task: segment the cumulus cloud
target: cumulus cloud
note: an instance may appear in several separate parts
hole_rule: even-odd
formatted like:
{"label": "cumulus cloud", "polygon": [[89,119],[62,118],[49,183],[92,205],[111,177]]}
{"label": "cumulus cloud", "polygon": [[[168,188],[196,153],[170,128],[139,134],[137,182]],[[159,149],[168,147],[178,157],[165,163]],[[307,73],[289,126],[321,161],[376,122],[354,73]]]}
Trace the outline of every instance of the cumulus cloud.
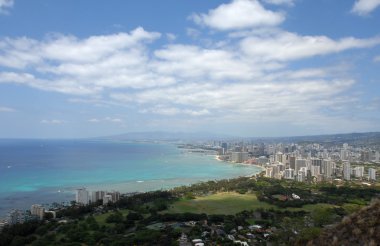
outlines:
{"label": "cumulus cloud", "polygon": [[[6,82],[21,83],[33,87],[45,90],[52,90],[63,93],[72,94],[91,94],[100,92],[105,88],[143,88],[153,86],[167,85],[175,82],[170,78],[161,76],[151,71],[146,62],[149,56],[144,45],[160,37],[159,33],[146,31],[142,28],[137,28],[129,33],[121,33],[105,36],[93,36],[82,40],[72,36],[55,36],[42,41],[26,38],[5,38],[0,41],[0,66],[12,69],[12,72],[4,72],[0,74],[0,82]],[[33,73],[25,73],[24,70],[33,71]]]}
{"label": "cumulus cloud", "polygon": [[146,111],[165,115],[175,115],[185,113],[180,108],[197,108],[202,110],[187,112],[196,115],[203,115],[216,116],[221,120],[232,117],[240,120],[245,119],[255,122],[265,120],[272,120],[276,121],[280,120],[287,121],[292,123],[305,121],[306,115],[320,115],[319,110],[328,107],[340,105],[344,105],[349,99],[339,97],[338,95],[350,88],[354,84],[354,80],[324,80],[304,79],[296,81],[286,80],[277,83],[280,81],[253,84],[251,83],[242,83],[231,85],[199,84],[195,83],[168,88],[164,88],[150,89],[133,95],[115,94],[111,96],[118,100],[123,101],[124,99],[136,101],[144,105],[153,105],[160,104],[160,106]]}
{"label": "cumulus cloud", "polygon": [[290,6],[294,5],[294,1],[296,0],[264,0],[265,3],[276,5],[286,5]]}
{"label": "cumulus cloud", "polygon": [[266,9],[256,0],[233,0],[232,2],[227,4],[223,4],[214,9],[210,10],[207,14],[194,14],[190,17],[195,23],[213,28],[219,30],[225,30],[242,29],[255,27],[260,26],[275,26],[281,23],[285,20],[284,14],[279,12],[274,12]]}
{"label": "cumulus cloud", "polygon": [[122,119],[113,117],[107,117],[109,116],[102,118],[98,119],[100,118],[92,118],[87,121],[93,123],[106,122],[119,123],[123,123],[124,121]]}
{"label": "cumulus cloud", "polygon": [[15,112],[15,109],[8,107],[0,106],[0,112]]}
{"label": "cumulus cloud", "polygon": [[380,6],[380,0],[357,0],[352,8],[351,12],[352,11],[354,13],[362,16],[367,15],[373,11]]}
{"label": "cumulus cloud", "polygon": [[119,118],[107,117],[103,120],[115,123],[119,123],[123,122],[123,120]]}
{"label": "cumulus cloud", "polygon": [[48,120],[44,119],[40,121],[40,123],[45,124],[55,125],[59,125],[65,123],[66,121],[56,119]]}
{"label": "cumulus cloud", "polygon": [[231,51],[220,49],[207,49],[192,45],[171,45],[156,51],[155,55],[158,59],[152,63],[156,70],[161,74],[179,77],[183,80],[202,77],[204,79],[243,79],[248,79],[258,72],[259,68],[252,68],[249,63],[245,62],[238,56]]}
{"label": "cumulus cloud", "polygon": [[[361,39],[350,37],[335,39],[325,36],[307,36],[282,30],[278,25],[284,20],[284,14],[267,10],[256,0],[235,0],[230,3],[221,5],[205,14],[195,14],[191,17],[198,23],[219,30],[229,30],[228,34],[213,40],[214,36],[207,37],[209,43],[193,44],[169,41],[176,37],[166,33],[163,46],[149,44],[162,37],[160,33],[147,31],[140,27],[128,33],[119,33],[82,38],[57,34],[51,35],[41,40],[27,38],[0,38],[0,83],[10,83],[32,87],[41,90],[67,94],[74,97],[68,100],[72,103],[85,103],[97,106],[127,108],[148,117],[153,113],[157,117],[168,118],[182,122],[199,120],[199,122],[225,121],[232,122],[259,122],[263,121],[284,122],[297,125],[307,124],[311,125],[330,124],[339,125],[341,121],[347,120],[347,109],[360,103],[350,91],[356,83],[350,77],[348,68],[321,67],[293,68],[293,62],[318,56],[334,54],[348,50],[369,48],[380,44],[380,37]],[[87,119],[88,123],[115,123],[115,126],[123,126],[125,119],[117,116],[97,117]],[[195,29],[188,29],[188,34],[199,41],[207,34]],[[65,122],[58,120],[41,120],[45,124],[59,124]],[[268,1],[277,4],[293,1]]]}
{"label": "cumulus cloud", "polygon": [[241,42],[241,47],[244,52],[249,55],[267,61],[272,60],[285,61],[294,60],[311,57],[319,55],[323,55],[340,52],[345,50],[359,48],[368,48],[380,44],[380,37],[368,39],[359,39],[351,37],[343,38],[339,40],[334,40],[324,36],[303,36],[293,33],[283,31],[281,32],[277,32],[267,36],[253,36],[245,38]]}
{"label": "cumulus cloud", "polygon": [[[187,115],[196,117],[197,116],[202,116],[210,114],[209,110],[207,109],[201,109],[197,110],[193,109],[182,109],[178,107],[167,106],[163,105],[157,105],[153,107],[140,110],[141,113],[151,113],[168,116]],[[119,95],[122,101],[123,96],[124,95]],[[118,98],[117,94],[114,98]],[[190,106],[191,108],[191,105],[187,105]]]}
{"label": "cumulus cloud", "polygon": [[176,40],[177,36],[175,34],[171,33],[167,33],[166,35],[166,39],[167,38],[169,42],[172,42]]}
{"label": "cumulus cloud", "polygon": [[100,121],[100,120],[96,118],[91,118],[93,119],[89,119],[88,122],[95,123],[101,122]]}
{"label": "cumulus cloud", "polygon": [[6,11],[7,9],[12,7],[14,4],[14,0],[0,0],[0,14],[3,13],[7,13]]}

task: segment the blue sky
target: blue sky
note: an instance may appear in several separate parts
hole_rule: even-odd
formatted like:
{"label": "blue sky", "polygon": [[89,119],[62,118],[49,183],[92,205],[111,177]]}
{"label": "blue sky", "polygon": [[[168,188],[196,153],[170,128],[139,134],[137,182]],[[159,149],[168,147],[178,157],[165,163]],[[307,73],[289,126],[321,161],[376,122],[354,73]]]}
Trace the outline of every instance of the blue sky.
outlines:
{"label": "blue sky", "polygon": [[280,136],[355,132],[380,131],[380,0],[234,0],[230,1],[178,0],[101,1],[73,0],[58,1],[36,0],[0,0],[0,138],[63,138],[100,136],[139,131],[203,131],[241,136]]}

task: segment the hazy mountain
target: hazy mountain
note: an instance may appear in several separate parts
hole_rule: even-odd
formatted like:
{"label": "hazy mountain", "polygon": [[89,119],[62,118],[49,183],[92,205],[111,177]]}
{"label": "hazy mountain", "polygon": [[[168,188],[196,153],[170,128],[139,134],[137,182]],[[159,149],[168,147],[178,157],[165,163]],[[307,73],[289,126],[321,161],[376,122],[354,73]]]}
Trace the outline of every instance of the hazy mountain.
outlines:
{"label": "hazy mountain", "polygon": [[149,141],[192,141],[213,140],[232,139],[233,137],[227,135],[223,135],[205,132],[173,132],[157,131],[152,132],[134,132],[117,135],[112,136],[102,137],[102,139],[124,140]]}
{"label": "hazy mountain", "polygon": [[336,134],[322,135],[300,136],[279,137],[263,138],[256,138],[254,137],[249,139],[254,142],[273,142],[280,143],[278,142],[287,143],[308,143],[306,142],[322,143],[326,145],[339,145],[344,143],[348,143],[349,145],[358,146],[364,146],[368,147],[375,146],[380,147],[380,132],[368,132],[366,133],[356,133]]}
{"label": "hazy mountain", "polygon": [[364,145],[368,147],[371,146],[380,146],[380,132],[357,133],[337,134],[321,135],[299,136],[277,137],[240,137],[223,134],[219,134],[206,132],[177,132],[155,131],[149,132],[133,132],[117,135],[101,137],[99,139],[125,140],[148,141],[198,141],[215,140],[226,141],[230,140],[241,141],[250,141],[256,143],[264,142],[265,143],[280,143],[278,142],[287,143],[301,143],[314,142],[335,145],[346,143],[350,145],[359,146]]}

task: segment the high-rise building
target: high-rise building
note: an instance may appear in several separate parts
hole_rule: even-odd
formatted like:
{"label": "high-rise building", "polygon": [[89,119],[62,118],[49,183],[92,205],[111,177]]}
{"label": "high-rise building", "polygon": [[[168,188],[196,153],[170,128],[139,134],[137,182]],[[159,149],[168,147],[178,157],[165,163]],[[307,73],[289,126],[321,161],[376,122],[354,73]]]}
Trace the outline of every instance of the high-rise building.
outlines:
{"label": "high-rise building", "polygon": [[281,162],[282,164],[283,160],[283,153],[281,152],[279,152],[275,154],[275,161],[277,162]]}
{"label": "high-rise building", "polygon": [[262,143],[259,145],[258,152],[257,154],[263,156],[261,155],[265,155],[265,147],[264,143]]}
{"label": "high-rise building", "polygon": [[306,160],[304,159],[296,159],[295,162],[295,171],[298,172],[302,167],[306,167]]}
{"label": "high-rise building", "polygon": [[315,158],[311,158],[310,162],[311,164],[310,168],[311,174],[311,175],[316,177],[317,176],[321,174],[322,160],[320,159]]}
{"label": "high-rise building", "polygon": [[94,203],[100,200],[103,200],[103,198],[106,193],[105,191],[93,191],[92,194],[91,202]]}
{"label": "high-rise building", "polygon": [[228,149],[227,144],[228,143],[223,142],[221,145],[223,152],[224,156],[227,152],[227,147]]}
{"label": "high-rise building", "polygon": [[356,167],[352,170],[354,171],[353,175],[357,178],[362,178],[364,175],[364,167],[362,166],[358,166],[360,167]]}
{"label": "high-rise building", "polygon": [[329,156],[328,152],[325,148],[321,154],[321,157],[325,159],[327,159]]}
{"label": "high-rise building", "polygon": [[284,174],[285,179],[288,179],[293,180],[294,178],[294,169],[285,169],[285,176]]}
{"label": "high-rise building", "polygon": [[351,178],[351,171],[350,162],[344,162],[343,165],[343,178],[346,180],[350,180]]}
{"label": "high-rise building", "polygon": [[265,177],[272,178],[274,177],[273,171],[273,167],[266,167],[266,172]]}
{"label": "high-rise building", "polygon": [[82,205],[88,205],[89,203],[89,193],[85,188],[81,188],[76,190],[76,203]]}
{"label": "high-rise building", "polygon": [[241,163],[247,160],[248,160],[249,154],[248,156],[248,152],[232,152],[231,158],[232,162]]}
{"label": "high-rise building", "polygon": [[257,164],[262,165],[266,165],[264,164],[268,163],[269,159],[268,158],[264,156],[261,156],[257,158]]}
{"label": "high-rise building", "polygon": [[31,215],[37,216],[41,221],[44,218],[45,210],[43,206],[38,204],[35,204],[31,206]]}
{"label": "high-rise building", "polygon": [[361,161],[366,162],[370,161],[371,157],[370,159],[370,152],[368,151],[361,151],[361,153],[360,157]]}
{"label": "high-rise building", "polygon": [[7,223],[9,222],[5,221],[0,220],[0,232],[1,232],[3,228],[7,225],[9,224]]}
{"label": "high-rise building", "polygon": [[266,168],[266,177],[269,177],[274,178],[279,177],[280,173],[281,173],[280,166],[278,165],[271,165]]}
{"label": "high-rise building", "polygon": [[291,169],[295,169],[295,167],[296,157],[294,156],[289,156],[289,166]]}
{"label": "high-rise building", "polygon": [[330,178],[333,176],[333,175],[335,164],[333,161],[329,160],[323,160],[322,162],[322,166],[321,173],[325,176],[323,177]]}
{"label": "high-rise building", "polygon": [[376,151],[374,155],[374,160],[375,162],[379,162],[380,160],[380,152],[378,151]]}
{"label": "high-rise building", "polygon": [[9,213],[6,220],[9,225],[13,225],[19,223],[24,223],[26,219],[25,220],[26,216],[25,213],[23,211],[16,209],[17,210],[13,210],[10,212]]}
{"label": "high-rise building", "polygon": [[120,198],[120,193],[116,191],[111,191],[113,192],[108,192],[109,195],[111,195],[112,201],[113,202],[117,202]]}
{"label": "high-rise building", "polygon": [[369,168],[368,173],[368,179],[371,180],[376,180],[376,170],[372,168]]}
{"label": "high-rise building", "polygon": [[282,161],[282,163],[286,166],[284,167],[289,168],[290,165],[289,160],[290,155],[288,154],[283,154]]}
{"label": "high-rise building", "polygon": [[342,149],[341,152],[341,160],[345,161],[349,160],[350,155],[350,151],[346,149]]}
{"label": "high-rise building", "polygon": [[112,202],[112,195],[108,194],[106,194],[103,198],[103,205],[105,205],[111,202]]}
{"label": "high-rise building", "polygon": [[300,182],[304,182],[306,181],[307,171],[306,167],[301,167],[297,174],[297,181]]}

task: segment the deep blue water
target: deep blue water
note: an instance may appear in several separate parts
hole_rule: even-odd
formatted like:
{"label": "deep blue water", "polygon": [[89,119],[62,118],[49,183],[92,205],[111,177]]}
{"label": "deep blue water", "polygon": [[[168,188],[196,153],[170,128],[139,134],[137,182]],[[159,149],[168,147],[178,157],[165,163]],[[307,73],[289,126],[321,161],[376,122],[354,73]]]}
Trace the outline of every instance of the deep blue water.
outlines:
{"label": "deep blue water", "polygon": [[0,216],[3,216],[10,208],[29,208],[31,204],[58,202],[74,200],[73,191],[79,187],[87,187],[90,191],[99,189],[108,190],[114,189],[123,192],[143,191],[170,188],[175,186],[193,183],[201,181],[241,176],[256,173],[260,170],[256,167],[226,163],[215,160],[213,156],[187,153],[173,145],[167,144],[116,142],[108,141],[69,140],[0,140]]}

